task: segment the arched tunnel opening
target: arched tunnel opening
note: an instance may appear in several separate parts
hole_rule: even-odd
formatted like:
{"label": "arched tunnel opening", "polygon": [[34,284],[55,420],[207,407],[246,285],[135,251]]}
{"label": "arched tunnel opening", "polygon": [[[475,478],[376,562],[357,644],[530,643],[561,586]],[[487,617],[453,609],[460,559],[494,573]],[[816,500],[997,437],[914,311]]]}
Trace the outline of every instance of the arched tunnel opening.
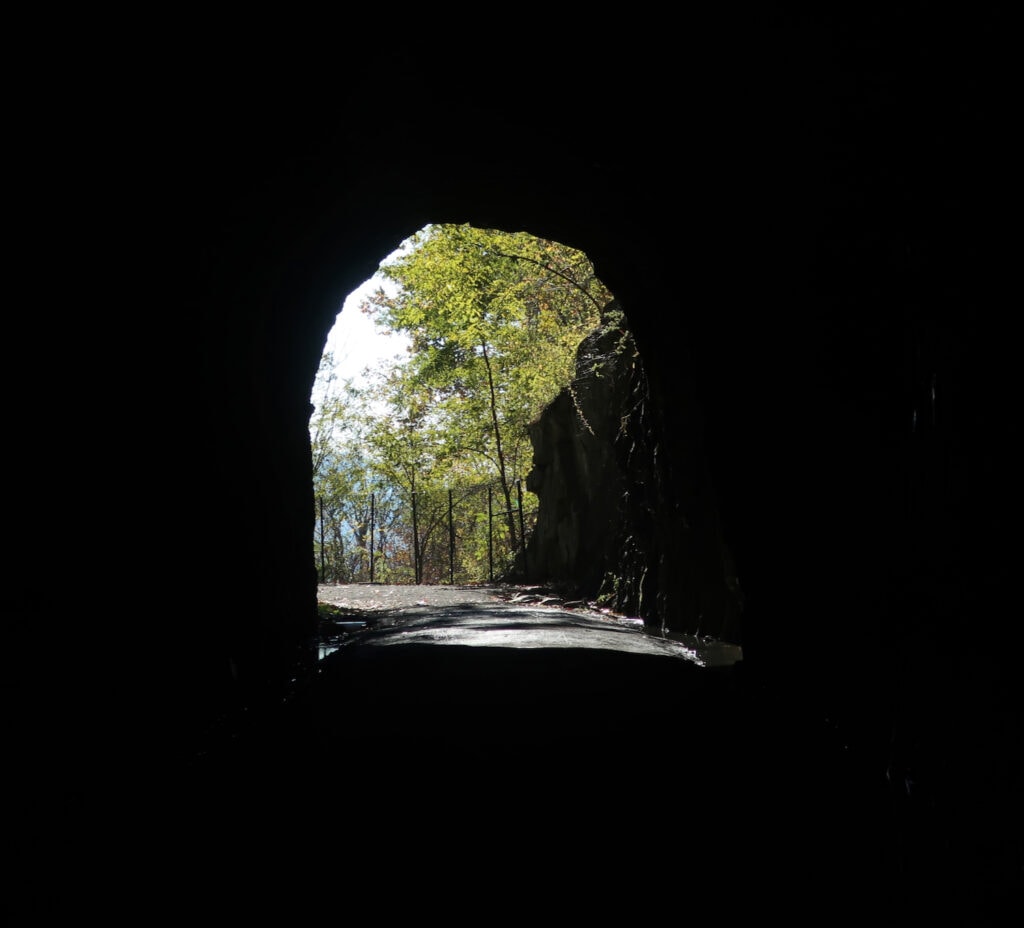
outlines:
{"label": "arched tunnel opening", "polygon": [[[647,793],[667,774],[678,802],[640,813],[642,820],[680,831],[695,823],[703,838],[676,854],[694,866],[723,858],[734,862],[739,883],[781,880],[791,858],[767,862],[774,836],[788,830],[800,848],[795,859],[818,879],[845,884],[919,877],[918,867],[932,867],[950,844],[922,846],[936,836],[937,823],[906,825],[916,802],[916,767],[950,721],[960,727],[991,698],[981,690],[959,704],[926,698],[915,687],[930,680],[932,697],[941,694],[934,674],[955,669],[963,658],[937,644],[942,624],[955,615],[953,602],[915,604],[902,616],[906,584],[932,585],[937,567],[928,554],[951,558],[946,531],[932,538],[904,507],[919,506],[941,519],[931,505],[951,487],[936,484],[935,436],[914,420],[914,408],[931,410],[933,363],[956,365],[956,357],[932,355],[915,334],[932,323],[886,316],[887,302],[870,324],[841,313],[838,327],[822,335],[816,302],[842,281],[842,302],[865,308],[882,293],[895,300],[893,270],[871,250],[857,258],[864,276],[852,281],[833,263],[850,261],[858,246],[833,229],[811,246],[815,270],[796,285],[778,250],[746,262],[756,285],[740,290],[746,299],[777,291],[771,304],[799,310],[796,317],[770,313],[732,325],[713,308],[686,316],[687,339],[660,313],[638,313],[637,340],[654,361],[652,404],[668,421],[661,452],[678,468],[702,449],[707,470],[689,474],[703,501],[718,504],[753,602],[744,631],[745,660],[739,682],[708,692],[637,670],[623,699],[637,699],[611,741],[601,741],[578,716],[511,742],[506,767],[495,769],[490,758],[451,755],[492,775],[458,787],[473,804],[507,803],[543,830],[570,819],[576,834],[594,837],[595,819],[576,803],[585,795],[587,808],[621,785]],[[394,812],[412,803],[418,838],[468,823],[417,797],[426,785],[437,794],[451,787],[453,769],[408,732],[424,720],[406,711],[415,693],[438,689],[436,678],[409,673],[396,682],[390,713],[368,717],[401,720],[405,734],[394,746],[387,725],[365,731],[376,788],[409,798],[383,799],[372,820],[396,829]],[[636,306],[659,304],[661,289],[622,270],[615,293],[635,294]],[[271,790],[285,796],[310,787],[298,748],[287,773]],[[617,842],[649,840],[648,827],[601,819]],[[976,835],[971,817],[946,794],[961,834]],[[311,492],[303,475],[304,544],[309,537]],[[692,767],[681,744],[714,746]],[[566,773],[585,761],[597,773],[584,784]],[[908,622],[936,623],[921,636],[902,640]],[[899,561],[908,550],[918,556],[925,575],[913,581],[913,567]],[[292,422],[278,434],[295,433],[305,407],[293,402]],[[546,792],[553,780],[570,786],[574,799]],[[332,756],[338,767],[366,762],[360,757]],[[997,732],[1007,719],[989,716],[982,725]],[[307,591],[311,582],[307,547],[302,556]],[[305,346],[307,375],[316,337]],[[667,515],[663,524],[675,532],[681,522]],[[681,553],[664,552],[678,571]],[[590,239],[583,229],[576,241],[584,250]],[[415,771],[407,780],[396,774],[405,765]],[[407,758],[421,748],[423,767]],[[918,549],[901,535],[912,528]],[[915,361],[906,369],[907,338]]]}
{"label": "arched tunnel opening", "polygon": [[[23,554],[26,602],[18,604],[16,631],[37,629],[42,599],[51,618],[46,669],[17,680],[13,795],[26,799],[16,826],[39,902],[111,904],[113,871],[187,908],[209,890],[224,904],[257,911],[262,889],[294,897],[308,875],[351,866],[364,885],[394,889],[382,855],[400,849],[427,864],[418,891],[441,885],[453,859],[499,893],[488,859],[519,875],[525,845],[546,874],[570,872],[592,902],[605,889],[611,904],[644,907],[591,860],[637,861],[637,869],[679,890],[696,874],[753,908],[776,904],[804,874],[846,899],[907,894],[916,904],[956,894],[969,912],[1020,881],[1020,692],[1014,594],[1020,558],[1021,466],[1015,343],[998,285],[1006,243],[996,229],[1004,200],[988,145],[994,125],[976,78],[944,60],[945,42],[920,41],[929,16],[892,12],[892,31],[848,24],[740,16],[719,31],[694,27],[684,62],[674,34],[608,35],[606,56],[556,54],[532,41],[506,49],[500,35],[475,50],[403,36],[332,63],[325,83],[292,85],[279,72],[247,71],[246,90],[218,79],[222,60],[192,62],[194,84],[162,74],[143,111],[110,128],[120,148],[80,154],[91,173],[73,192],[60,189],[62,271],[96,283],[97,306],[38,313],[40,357],[51,357],[54,319],[78,355],[42,396],[59,410],[78,455],[75,522],[79,535],[60,559],[53,554],[52,522],[31,509],[17,553]],[[649,511],[664,607],[700,615],[680,525],[714,527],[727,542],[744,593],[743,662],[724,678],[676,668],[663,676],[641,660],[620,677],[558,666],[545,683],[572,705],[572,680],[585,679],[608,705],[629,705],[615,738],[602,740],[601,713],[537,719],[552,761],[545,775],[525,732],[493,779],[468,780],[397,749],[371,755],[375,789],[355,784],[343,740],[313,751],[300,718],[258,747],[227,739],[225,763],[208,775],[196,764],[225,718],[276,718],[317,628],[308,396],[327,334],[344,296],[373,274],[383,254],[430,221],[520,230],[580,249],[624,308],[644,363],[657,471],[689,492]],[[512,97],[490,80],[442,80],[441,61],[493,74],[495,60],[534,82]],[[102,620],[50,606],[59,581],[102,606]],[[453,693],[423,672],[409,672],[404,706]],[[69,470],[61,454],[39,464],[50,500]],[[314,783],[303,761],[328,753],[340,776]],[[385,100],[408,103],[391,109],[394,131],[368,138]],[[537,87],[582,88],[533,106]],[[179,865],[151,865],[171,847]],[[46,183],[86,174],[55,169]]]}
{"label": "arched tunnel opening", "polygon": [[[585,253],[529,234],[430,224],[391,252],[388,276],[379,272],[347,298],[328,339],[311,396],[311,433],[315,502],[314,552],[319,582],[442,583],[516,582],[549,585],[566,597],[637,618],[650,630],[739,642],[742,593],[717,510],[706,480],[701,445],[693,440],[676,472],[658,471],[657,450],[663,443],[642,360],[624,308],[602,284]],[[667,545],[682,551],[674,584],[658,568]],[[681,516],[658,533],[652,512],[675,509]],[[386,343],[399,329],[386,359],[373,341]]]}

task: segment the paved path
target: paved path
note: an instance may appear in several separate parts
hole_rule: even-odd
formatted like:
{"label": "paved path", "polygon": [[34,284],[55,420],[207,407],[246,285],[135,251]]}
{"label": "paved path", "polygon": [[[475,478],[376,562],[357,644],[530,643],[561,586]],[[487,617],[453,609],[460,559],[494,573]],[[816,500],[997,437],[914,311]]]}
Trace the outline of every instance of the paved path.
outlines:
{"label": "paved path", "polygon": [[[729,666],[742,659],[742,649],[737,645],[682,635],[649,635],[640,620],[618,615],[581,601],[569,601],[539,587],[347,584],[319,586],[318,601],[338,608],[336,619],[324,618],[321,631],[326,654],[341,646],[375,647],[385,645],[436,644],[509,648],[573,648],[600,649],[687,660],[703,668]],[[353,641],[353,632],[363,632]]]}
{"label": "paved path", "polygon": [[[620,855],[652,825],[650,801],[669,803],[656,817],[702,817],[706,834],[727,833],[736,805],[743,765],[735,762],[741,743],[735,659],[707,660],[726,651],[646,634],[640,621],[603,613],[583,603],[575,607],[542,591],[517,588],[396,587],[367,584],[320,587],[319,600],[337,607],[335,642],[310,679],[302,682],[277,721],[238,741],[231,755],[213,758],[201,786],[224,777],[223,807],[244,810],[253,797],[307,795],[318,790],[358,812],[358,822],[345,818],[352,835],[386,855],[384,836],[399,833],[414,843],[421,865],[433,840],[456,840],[466,864],[479,864],[469,840],[503,866],[518,852],[506,829],[532,828],[524,854],[536,862],[552,851],[549,841],[569,829],[574,850],[562,866],[579,864],[581,850]],[[581,835],[590,835],[597,844],[577,847]],[[482,815],[489,820],[488,833],[477,833]],[[623,846],[603,846],[615,834]]]}
{"label": "paved path", "polygon": [[319,584],[318,589],[318,601],[346,608],[370,611],[380,611],[429,605],[440,606],[462,605],[472,603],[492,603],[505,601],[517,595],[527,596],[531,588],[496,585],[457,586],[451,585],[393,585],[373,583],[355,583],[351,584]]}

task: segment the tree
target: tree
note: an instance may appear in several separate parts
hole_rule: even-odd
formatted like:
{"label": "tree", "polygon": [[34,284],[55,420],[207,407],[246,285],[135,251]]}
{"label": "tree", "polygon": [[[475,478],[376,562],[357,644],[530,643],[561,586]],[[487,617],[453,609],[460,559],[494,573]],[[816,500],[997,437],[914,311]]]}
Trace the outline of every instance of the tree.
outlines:
{"label": "tree", "polygon": [[[388,577],[410,576],[417,582],[435,582],[452,568],[449,529],[459,534],[459,569],[473,579],[486,576],[496,561],[508,568],[522,541],[515,511],[521,498],[530,512],[532,494],[522,495],[522,479],[533,464],[527,426],[574,376],[577,347],[602,323],[611,298],[582,252],[521,233],[506,233],[452,225],[426,226],[380,267],[381,286],[360,307],[380,328],[404,332],[411,339],[407,362],[378,369],[367,391],[337,380],[330,353],[324,354],[315,390],[315,412],[311,422],[314,481],[323,516],[318,525],[318,555],[332,564],[334,578],[344,581],[365,574],[368,558],[374,554]],[[372,499],[376,534],[371,542],[368,529]],[[491,510],[494,495],[502,502],[496,514]],[[495,514],[505,528],[496,534]]]}
{"label": "tree", "polygon": [[318,503],[315,547],[318,563],[322,565],[321,579],[345,582],[366,574],[371,558],[384,558],[386,563],[395,563],[395,537],[401,535],[401,499],[397,498],[393,485],[382,472],[369,444],[368,434],[373,422],[365,394],[349,381],[339,382],[334,373],[334,358],[326,352],[322,359],[315,390],[316,401],[310,423],[314,491]]}
{"label": "tree", "polygon": [[418,439],[434,448],[432,465],[453,472],[455,463],[476,462],[475,476],[496,475],[502,496],[508,535],[513,549],[519,543],[512,496],[516,481],[529,466],[526,426],[572,378],[576,346],[599,323],[601,311],[611,298],[585,255],[573,249],[525,234],[476,229],[467,225],[431,225],[412,237],[403,251],[379,269],[382,276],[396,286],[389,292],[380,287],[361,307],[386,328],[408,333],[412,346],[409,362],[384,377],[395,418],[415,423]]}

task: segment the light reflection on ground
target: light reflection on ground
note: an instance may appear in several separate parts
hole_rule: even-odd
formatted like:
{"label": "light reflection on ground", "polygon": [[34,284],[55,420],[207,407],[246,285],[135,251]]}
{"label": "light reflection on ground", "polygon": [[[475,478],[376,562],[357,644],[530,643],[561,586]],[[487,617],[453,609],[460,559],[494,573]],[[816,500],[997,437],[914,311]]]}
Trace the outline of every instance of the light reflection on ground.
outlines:
{"label": "light reflection on ground", "polygon": [[730,666],[743,659],[740,646],[705,638],[673,634],[657,635],[648,634],[639,620],[587,616],[564,610],[511,608],[507,605],[477,604],[470,608],[438,609],[425,606],[403,610],[369,624],[365,621],[332,622],[337,632],[321,642],[319,652],[320,659],[354,642],[362,646],[421,645],[425,644],[527,649],[576,648],[607,650],[682,659],[702,667]]}

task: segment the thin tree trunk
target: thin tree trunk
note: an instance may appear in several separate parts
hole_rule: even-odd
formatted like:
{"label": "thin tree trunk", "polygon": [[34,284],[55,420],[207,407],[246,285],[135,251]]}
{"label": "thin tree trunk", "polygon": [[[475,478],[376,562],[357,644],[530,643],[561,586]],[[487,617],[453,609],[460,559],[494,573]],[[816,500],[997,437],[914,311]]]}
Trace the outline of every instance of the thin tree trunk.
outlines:
{"label": "thin tree trunk", "polygon": [[501,431],[498,419],[496,393],[490,359],[486,342],[482,340],[481,345],[488,380],[490,399],[490,405],[502,491],[505,498],[505,509],[510,538],[511,550],[516,550],[518,546],[515,519],[512,504],[511,488],[508,482],[501,438]]}

